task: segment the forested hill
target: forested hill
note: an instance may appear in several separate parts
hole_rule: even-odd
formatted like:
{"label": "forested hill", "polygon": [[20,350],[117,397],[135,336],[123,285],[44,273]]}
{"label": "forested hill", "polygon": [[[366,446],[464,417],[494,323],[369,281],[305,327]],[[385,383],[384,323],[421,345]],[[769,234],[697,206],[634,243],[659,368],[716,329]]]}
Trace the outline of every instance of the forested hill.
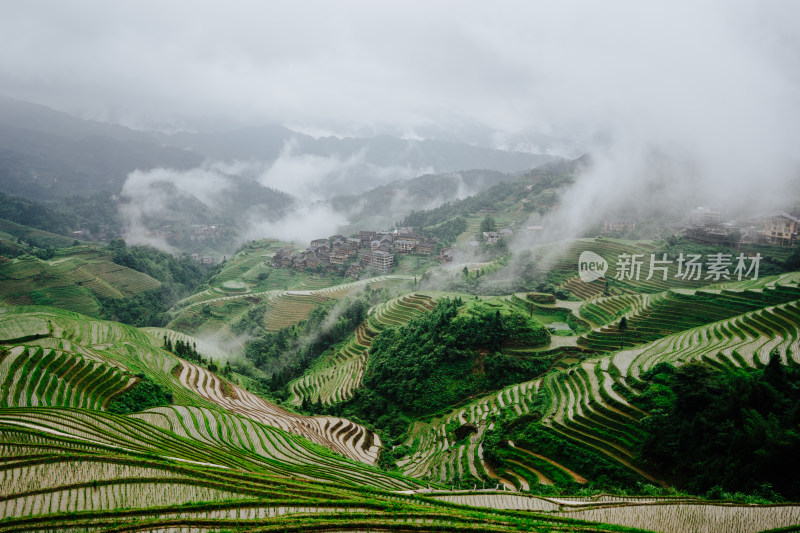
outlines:
{"label": "forested hill", "polygon": [[388,184],[379,186],[362,193],[331,198],[330,204],[334,210],[347,214],[351,221],[362,221],[366,224],[389,226],[408,214],[410,206],[419,207],[433,207],[466,197],[481,193],[498,184],[515,180],[520,176],[516,173],[509,173],[487,170],[469,170],[465,171],[440,174],[427,174],[408,180],[398,180]]}
{"label": "forested hill", "polygon": [[361,138],[313,137],[276,125],[230,129],[204,133],[183,132],[172,134],[136,131],[122,126],[80,119],[44,106],[0,96],[0,191],[33,199],[54,200],[77,194],[87,197],[100,191],[119,193],[128,175],[135,170],[146,171],[155,168],[186,170],[199,167],[206,161],[252,161],[267,166],[279,158],[303,155],[334,160],[352,159],[362,165],[347,175],[347,183],[354,180],[365,190],[383,183],[377,174],[388,168],[438,172],[459,171],[463,169],[486,168],[501,172],[518,172],[552,160],[553,156],[491,149],[464,144],[432,140],[410,140],[387,136]]}
{"label": "forested hill", "polygon": [[134,170],[161,167],[187,169],[199,165],[204,159],[202,155],[178,148],[162,146],[152,137],[123,127],[83,120],[49,108],[0,96],[0,190],[10,194],[45,200],[59,199],[76,194],[87,196],[103,191],[118,193],[128,174]]}
{"label": "forested hill", "polygon": [[398,405],[403,412],[417,414],[430,413],[479,392],[502,388],[545,369],[536,367],[538,362],[512,357],[502,352],[504,348],[516,346],[532,347],[546,345],[549,341],[549,334],[542,324],[518,311],[501,306],[475,302],[466,305],[460,298],[441,300],[431,313],[410,321],[408,325],[383,331],[372,343],[370,358],[364,378],[365,387],[386,399],[388,404]]}
{"label": "forested hill", "polygon": [[119,218],[115,204],[108,193],[100,193],[87,198],[75,196],[67,198],[63,203],[49,205],[0,192],[0,218],[29,227],[61,235],[67,235],[72,231],[82,228],[86,228],[93,233],[97,233],[101,225],[106,224],[113,230],[118,230],[120,226]]}
{"label": "forested hill", "polygon": [[536,212],[542,214],[553,208],[557,202],[557,191],[572,184],[579,170],[589,164],[589,156],[569,161],[555,161],[536,168],[511,181],[505,181],[467,198],[446,203],[434,209],[413,211],[400,222],[401,225],[419,228],[434,226],[458,217],[472,216],[484,210],[497,211],[504,210],[508,211],[513,210],[523,211],[529,214]]}

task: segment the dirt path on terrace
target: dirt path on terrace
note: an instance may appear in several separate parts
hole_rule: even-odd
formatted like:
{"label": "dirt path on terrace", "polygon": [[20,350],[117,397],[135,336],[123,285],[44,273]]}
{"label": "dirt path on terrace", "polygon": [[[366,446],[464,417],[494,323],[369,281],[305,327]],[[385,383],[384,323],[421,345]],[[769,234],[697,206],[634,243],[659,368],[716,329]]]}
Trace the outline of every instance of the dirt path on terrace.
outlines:
{"label": "dirt path on terrace", "polygon": [[542,485],[554,485],[554,482],[543,474],[543,473],[533,468],[528,466],[521,462],[514,460],[508,459],[508,461],[517,465],[531,472],[538,477],[538,483]]}
{"label": "dirt path on terrace", "polygon": [[[542,455],[517,446],[512,441],[508,441],[509,445],[523,452],[545,461],[562,470],[572,477],[577,483],[584,484],[588,482],[587,479],[568,468]],[[553,484],[552,482],[548,484]]]}

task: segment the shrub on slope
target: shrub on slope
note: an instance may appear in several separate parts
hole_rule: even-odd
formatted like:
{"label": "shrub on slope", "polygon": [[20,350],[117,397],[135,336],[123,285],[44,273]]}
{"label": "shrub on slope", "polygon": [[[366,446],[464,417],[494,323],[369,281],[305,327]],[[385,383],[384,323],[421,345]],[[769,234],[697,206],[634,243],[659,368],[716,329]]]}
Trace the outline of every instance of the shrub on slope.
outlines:
{"label": "shrub on slope", "polygon": [[139,412],[154,407],[171,404],[173,399],[172,393],[150,380],[143,373],[137,376],[140,380],[133,388],[121,394],[112,400],[108,407],[108,411],[117,414],[126,414]]}
{"label": "shrub on slope", "polygon": [[209,272],[186,255],[179,257],[145,246],[127,247],[123,239],[112,239],[107,248],[114,263],[146,274],[163,283],[160,287],[124,298],[100,298],[104,319],[117,321],[136,326],[165,326],[168,321],[166,312],[172,305],[207,279]]}
{"label": "shrub on slope", "polygon": [[443,299],[431,313],[410,321],[406,326],[386,329],[373,341],[370,358],[364,380],[364,386],[408,413],[427,413],[456,402],[472,394],[501,387],[536,375],[546,369],[546,362],[540,359],[530,359],[504,354],[501,350],[508,346],[536,346],[548,343],[549,336],[545,328],[536,321],[515,310],[508,309],[500,310],[481,303],[464,304],[461,299]]}

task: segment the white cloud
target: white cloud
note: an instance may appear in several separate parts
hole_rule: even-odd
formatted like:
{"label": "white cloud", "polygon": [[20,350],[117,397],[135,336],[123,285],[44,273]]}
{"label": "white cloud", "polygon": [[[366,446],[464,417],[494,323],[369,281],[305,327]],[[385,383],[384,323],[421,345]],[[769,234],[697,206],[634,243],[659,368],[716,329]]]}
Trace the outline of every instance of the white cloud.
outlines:
{"label": "white cloud", "polygon": [[[233,119],[303,124],[306,131],[393,131],[413,137],[435,131],[507,147],[575,153],[580,148],[598,150],[598,133],[605,160],[588,179],[623,180],[618,188],[632,188],[641,180],[651,152],[696,169],[702,186],[725,196],[752,195],[754,180],[763,185],[757,192],[779,189],[796,176],[800,132],[800,3],[785,0],[766,2],[726,0],[660,2],[571,0],[551,3],[512,1],[493,3],[466,1],[379,3],[361,1],[239,2],[234,9],[212,1],[120,2],[43,0],[35,3],[9,3],[0,19],[0,47],[15,51],[0,58],[0,85],[11,95],[84,112],[95,111],[164,122],[166,116],[218,116]],[[315,199],[327,184],[349,180],[367,170],[360,156],[324,158],[288,151],[262,177],[261,182]]]}
{"label": "white cloud", "polygon": [[324,156],[300,152],[295,141],[291,140],[286,143],[277,159],[259,176],[258,181],[264,186],[279,189],[295,196],[307,202],[322,200],[332,196],[359,193],[397,179],[408,179],[430,171],[430,168],[419,169],[408,166],[380,166],[367,162],[365,149],[344,157],[336,155]]}
{"label": "white cloud", "polygon": [[158,168],[147,171],[138,170],[129,174],[120,193],[121,202],[119,206],[119,211],[123,221],[128,229],[128,242],[132,244],[146,243],[171,252],[172,248],[161,238],[145,237],[147,219],[156,219],[160,221],[178,221],[186,215],[175,211],[175,202],[181,199],[195,199],[210,207],[216,206],[220,193],[233,185],[231,178],[222,174],[211,166],[182,171],[172,169]]}
{"label": "white cloud", "polygon": [[336,156],[328,157],[296,152],[296,143],[290,141],[283,148],[280,155],[264,173],[257,179],[261,184],[267,187],[277,188],[301,198],[319,200],[324,196],[321,192],[330,188],[331,184],[342,181],[342,177],[347,175],[363,164],[363,152],[342,158]]}
{"label": "white cloud", "polygon": [[340,228],[347,223],[345,216],[332,210],[324,204],[318,203],[299,207],[290,214],[277,221],[269,221],[260,216],[252,216],[243,235],[243,240],[253,240],[268,237],[278,238],[287,241],[295,241],[302,244],[306,244],[314,239],[327,237],[338,233]]}

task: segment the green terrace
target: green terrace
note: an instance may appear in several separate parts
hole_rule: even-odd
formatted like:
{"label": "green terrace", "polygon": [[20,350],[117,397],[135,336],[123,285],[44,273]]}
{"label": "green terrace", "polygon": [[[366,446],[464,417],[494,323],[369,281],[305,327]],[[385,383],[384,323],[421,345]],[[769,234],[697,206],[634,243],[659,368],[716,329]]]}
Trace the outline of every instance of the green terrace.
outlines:
{"label": "green terrace", "polygon": [[[706,502],[690,497],[632,497],[608,495],[596,497],[532,496],[508,491],[430,492],[404,480],[366,471],[348,480],[335,464],[310,465],[302,451],[279,440],[280,431],[206,410],[176,411],[171,419],[164,407],[134,418],[80,410],[44,409],[35,414],[29,409],[12,409],[1,412],[0,499],[1,531],[25,531],[44,528],[65,531],[105,530],[146,531],[162,528],[277,530],[308,527],[329,529],[435,527],[474,531],[579,529],[624,531],[626,527],[645,527],[661,531],[678,531],[687,524],[714,524],[727,531],[752,531],[753,525],[780,527],[796,523],[800,509],[797,505],[758,507]],[[288,459],[269,461],[253,451],[272,446],[287,454]],[[159,425],[180,428],[177,434],[144,422],[141,418],[160,418]],[[538,476],[529,471],[528,479],[545,480],[541,472],[550,461],[540,460]],[[193,427],[203,439],[183,437],[180,432],[189,434]],[[533,453],[515,445],[521,459]],[[527,477],[504,472],[521,484]],[[622,524],[617,526],[600,525],[599,521]],[[560,467],[562,475],[571,476],[566,468]]]}
{"label": "green terrace", "polygon": [[[652,277],[648,280],[651,253],[655,255],[656,260],[662,260],[662,254],[652,241],[630,241],[598,237],[593,239],[581,239],[540,246],[536,248],[542,256],[542,263],[548,268],[561,280],[560,286],[568,290],[576,297],[582,300],[590,300],[605,295],[651,293],[661,292],[675,288],[697,288],[711,283],[704,269],[700,279],[686,279],[678,275],[678,263],[674,258],[666,267],[666,280],[661,270],[654,270]],[[580,254],[585,251],[592,251],[604,258],[609,265],[605,277],[588,283],[581,281],[578,276],[578,263]],[[639,276],[618,275],[618,257],[623,254],[639,254],[643,263]],[[718,250],[707,248],[706,253],[713,253]],[[759,280],[749,280],[756,285]]]}
{"label": "green terrace", "polygon": [[[282,328],[296,324],[308,318],[312,310],[324,302],[341,298],[353,292],[368,286],[373,289],[398,286],[408,282],[410,278],[406,276],[388,275],[329,286],[324,279],[315,283],[307,277],[303,278],[308,282],[298,284],[298,288],[291,290],[270,290],[262,291],[254,290],[242,293],[209,289],[179,302],[171,311],[172,317],[166,328],[188,335],[201,338],[208,337],[219,339],[221,343],[227,346],[241,345],[237,334],[232,331],[231,325],[242,319],[249,310],[256,306],[265,305],[263,327],[268,331],[277,331]],[[300,288],[319,286],[322,288]]]}
{"label": "green terrace", "polygon": [[5,350],[0,363],[0,407],[10,407],[63,406],[99,409],[104,408],[113,396],[136,384],[138,379],[128,372],[105,363],[102,359],[89,357],[60,349],[43,348],[39,346],[14,346]]}
{"label": "green terrace", "polygon": [[[96,318],[98,297],[121,298],[160,286],[153,278],[114,264],[95,252],[72,253],[47,262],[23,256],[0,266],[0,532],[85,531],[425,531],[729,531],[739,533],[794,527],[800,522],[800,504],[745,505],[678,494],[667,487],[669,471],[658,471],[643,452],[656,411],[646,400],[660,362],[682,367],[698,361],[713,372],[800,366],[800,272],[710,285],[669,276],[669,280],[582,282],[576,278],[578,254],[587,248],[611,260],[623,253],[655,254],[655,244],[602,238],[538,246],[542,264],[555,269],[550,282],[568,289],[582,301],[555,300],[533,292],[483,298],[436,291],[407,292],[411,275],[395,275],[337,284],[324,276],[270,268],[269,259],[279,243],[255,243],[229,259],[207,289],[181,301],[171,311],[169,328],[137,328]],[[195,346],[202,356],[218,359],[245,351],[231,325],[244,317],[270,332],[306,320],[314,309],[367,287],[399,290],[372,308],[331,342],[300,378],[289,383],[286,404],[279,405],[253,392],[260,382],[244,380],[253,390],[215,373],[213,365],[185,360],[164,349],[165,341]],[[406,394],[414,409],[379,413],[401,423],[399,429],[353,411],[372,395],[384,402]],[[426,346],[437,345],[445,363],[425,375]],[[639,496],[597,493],[610,487],[628,490]],[[503,340],[491,335],[499,330],[514,332]],[[482,217],[472,217],[467,224],[476,231]],[[482,340],[464,339],[467,326]],[[422,384],[425,394],[409,394]]]}
{"label": "green terrace", "polygon": [[[140,420],[79,410],[50,409],[34,415],[29,409],[0,412],[2,432],[0,463],[0,506],[2,517],[0,531],[23,531],[42,528],[63,531],[105,530],[148,531],[164,528],[281,530],[308,527],[331,529],[440,527],[479,531],[531,530],[552,531],[553,527],[577,528],[585,524],[568,517],[540,512],[465,507],[442,497],[427,497],[409,490],[420,486],[375,472],[363,478],[373,487],[385,482],[384,488],[370,488],[338,478],[336,465],[317,466],[317,472],[328,476],[321,481],[310,481],[302,463],[285,462],[291,470],[275,471],[270,461],[260,461],[257,455],[227,447],[223,449],[197,440],[185,438],[152,426]],[[271,442],[264,428],[253,431],[240,425],[239,442],[246,436],[247,447],[256,438]],[[524,508],[501,493],[485,493],[485,502],[503,501],[508,509]],[[544,500],[536,505],[530,499],[524,509],[549,510],[559,507]],[[621,527],[593,525],[593,530],[623,531]],[[222,431],[237,431],[237,426],[226,425]]]}
{"label": "green terrace", "polygon": [[626,314],[627,327],[620,332],[619,322],[591,332],[579,339],[578,344],[593,351],[610,351],[655,340],[664,336],[728,318],[762,308],[792,301],[800,298],[800,288],[780,285],[756,290],[735,291],[731,290],[704,290],[690,291],[673,290],[638,301],[623,297],[613,297],[587,303],[581,309],[581,315],[595,322],[606,323],[621,315]]}
{"label": "green terrace", "polygon": [[[30,340],[41,346],[19,346],[5,342],[2,361],[2,391],[5,405],[32,405],[34,396],[38,404],[81,406],[105,408],[108,399],[133,386],[141,375],[171,394],[175,404],[212,408],[222,406],[230,411],[308,438],[320,445],[331,447],[343,455],[370,464],[374,463],[380,441],[365,429],[349,421],[327,417],[302,417],[284,410],[230,383],[223,381],[207,370],[180,359],[158,347],[162,343],[141,330],[115,323],[92,320],[67,311],[43,308],[8,308],[0,317],[0,339],[15,339],[25,323],[33,331],[38,331],[37,339]],[[60,374],[50,376],[50,371],[64,372],[62,380]]]}
{"label": "green terrace", "polygon": [[321,359],[302,377],[290,383],[289,388],[292,395],[290,402],[298,406],[305,400],[316,403],[318,401],[326,405],[344,401],[352,397],[353,391],[360,387],[368,356],[368,350],[374,337],[385,327],[401,325],[433,308],[434,300],[429,296],[422,294],[408,294],[379,305],[370,310],[367,320],[359,326],[351,337],[343,342],[343,346],[328,356]]}
{"label": "green terrace", "polygon": [[100,312],[97,297],[120,298],[159,287],[161,283],[147,275],[111,262],[108,257],[92,252],[86,252],[65,257],[58,257],[50,261],[43,261],[34,257],[26,256],[0,263],[0,301],[14,305],[50,305],[97,317]]}

